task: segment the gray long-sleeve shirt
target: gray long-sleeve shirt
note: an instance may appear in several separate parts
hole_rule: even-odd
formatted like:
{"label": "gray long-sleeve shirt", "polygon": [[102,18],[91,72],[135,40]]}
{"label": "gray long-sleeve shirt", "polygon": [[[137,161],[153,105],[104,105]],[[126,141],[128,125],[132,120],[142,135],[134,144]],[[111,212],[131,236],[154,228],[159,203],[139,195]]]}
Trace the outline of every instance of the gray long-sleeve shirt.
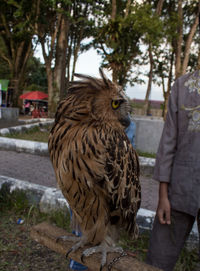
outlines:
{"label": "gray long-sleeve shirt", "polygon": [[177,79],[173,87],[169,100],[168,111],[160,143],[157,154],[154,175],[154,179],[163,182],[169,182],[169,197],[172,208],[196,216],[200,206],[200,71],[196,71],[196,72],[184,75]]}

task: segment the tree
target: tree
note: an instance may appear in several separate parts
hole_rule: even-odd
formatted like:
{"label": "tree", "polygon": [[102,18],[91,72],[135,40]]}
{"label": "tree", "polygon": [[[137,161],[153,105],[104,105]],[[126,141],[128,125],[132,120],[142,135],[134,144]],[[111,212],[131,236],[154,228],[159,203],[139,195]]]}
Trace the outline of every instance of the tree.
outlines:
{"label": "tree", "polygon": [[[67,82],[74,76],[70,76],[70,71],[71,61],[73,58],[72,72],[74,73],[76,63],[82,40],[89,35],[88,26],[91,22],[89,19],[90,10],[95,4],[94,2],[89,0],[81,1],[72,1],[64,0],[56,1],[44,0],[41,4],[41,16],[38,25],[38,39],[42,47],[43,56],[45,61],[48,85],[48,103],[49,113],[52,117],[56,110],[58,102],[64,97],[66,90]],[[66,78],[66,69],[67,71],[67,81]]]}
{"label": "tree", "polygon": [[[161,31],[160,33],[159,31],[155,33],[158,35],[151,35],[151,31],[149,35],[149,33],[147,33],[147,37],[145,37],[145,40],[148,44],[148,51],[150,68],[148,78],[148,82],[147,89],[145,97],[145,101],[144,106],[146,114],[149,115],[150,113],[150,104],[149,99],[151,91],[153,79],[154,63],[153,50],[153,46],[154,46],[158,47],[159,43],[159,42],[161,39]],[[155,15],[156,16],[160,17],[161,14],[164,1],[165,0],[159,0],[156,6]],[[154,0],[153,2],[155,2]]]}
{"label": "tree", "polygon": [[124,87],[129,83],[133,85],[138,79],[132,71],[133,67],[138,64],[138,57],[141,53],[140,47],[141,43],[141,39],[145,33],[155,33],[160,26],[158,20],[152,15],[151,6],[147,3],[139,4],[133,1],[115,1],[113,0],[111,4],[106,6],[100,26],[97,30],[94,42],[94,46],[102,56],[102,65],[112,71],[113,80],[117,82]]}
{"label": "tree", "polygon": [[[199,39],[197,36],[197,27],[199,7],[199,1],[193,0],[189,1],[182,1],[176,0],[177,1],[168,0],[163,2],[163,7],[162,12],[160,17],[163,23],[163,39],[161,44],[156,49],[153,53],[154,68],[154,83],[162,86],[164,101],[164,106],[163,115],[165,119],[167,111],[167,106],[172,84],[174,79],[183,74],[187,71],[196,69],[197,63],[197,59],[199,44]],[[190,52],[193,47],[192,54]]]}
{"label": "tree", "polygon": [[65,78],[66,60],[67,37],[68,33],[69,26],[68,19],[68,6],[65,0],[59,2],[55,1],[45,0],[41,2],[41,11],[39,19],[37,23],[37,36],[42,48],[42,51],[45,63],[47,77],[48,87],[48,106],[50,114],[56,110],[57,104],[64,89]]}
{"label": "tree", "polygon": [[12,0],[8,1],[4,0],[0,0],[1,7],[0,18],[0,41],[2,45],[0,48],[0,57],[8,63],[10,71],[10,86],[13,90],[12,101],[13,106],[18,106],[18,98],[20,94],[20,87],[22,83],[24,73],[26,69],[27,62],[29,58],[32,53],[32,42],[33,36],[35,32],[35,23],[38,17],[40,0],[33,0],[31,5],[25,0]]}
{"label": "tree", "polygon": [[200,1],[191,1],[187,5],[186,1],[180,0],[178,0],[178,10],[177,8],[178,16],[177,31],[178,33],[177,38],[174,43],[175,57],[175,74],[176,78],[177,78],[183,74],[185,74],[187,69],[189,60],[191,44],[196,31],[197,27],[199,23],[200,3]]}

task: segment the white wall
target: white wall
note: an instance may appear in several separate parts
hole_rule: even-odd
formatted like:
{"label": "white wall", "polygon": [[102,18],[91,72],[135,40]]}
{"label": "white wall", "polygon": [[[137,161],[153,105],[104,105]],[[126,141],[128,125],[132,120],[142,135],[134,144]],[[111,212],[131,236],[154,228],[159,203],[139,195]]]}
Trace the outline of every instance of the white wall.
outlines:
{"label": "white wall", "polygon": [[147,117],[133,116],[133,120],[135,121],[136,127],[136,136],[135,140],[136,148],[141,151],[144,152],[152,153],[156,153],[158,148],[163,128],[164,122],[162,118],[151,117]]}

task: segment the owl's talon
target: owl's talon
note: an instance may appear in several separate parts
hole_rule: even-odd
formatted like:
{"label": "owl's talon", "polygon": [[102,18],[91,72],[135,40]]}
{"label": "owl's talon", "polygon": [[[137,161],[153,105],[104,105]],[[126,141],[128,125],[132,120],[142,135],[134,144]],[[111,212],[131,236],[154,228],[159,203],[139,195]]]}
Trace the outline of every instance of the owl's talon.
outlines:
{"label": "owl's talon", "polygon": [[81,262],[84,263],[84,259],[85,255],[83,253],[81,256]]}
{"label": "owl's talon", "polygon": [[74,250],[72,248],[69,250],[68,251],[66,254],[66,258],[68,258],[69,254]]}

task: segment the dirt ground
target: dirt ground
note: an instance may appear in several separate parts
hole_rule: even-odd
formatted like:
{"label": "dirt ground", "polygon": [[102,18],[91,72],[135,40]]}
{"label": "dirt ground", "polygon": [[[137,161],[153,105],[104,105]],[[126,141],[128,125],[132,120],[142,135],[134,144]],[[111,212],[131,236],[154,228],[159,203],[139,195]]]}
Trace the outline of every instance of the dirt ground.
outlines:
{"label": "dirt ground", "polygon": [[[0,193],[0,200],[1,204],[0,209],[0,271],[40,271],[44,270],[53,271],[69,271],[69,261],[62,255],[58,254],[54,252],[34,241],[30,237],[30,230],[32,226],[41,222],[42,221],[49,221],[47,216],[42,215],[38,212],[37,208],[23,207],[24,203],[24,198],[16,201],[14,198],[14,205],[12,201],[12,206],[9,206],[9,199],[5,202]],[[19,219],[21,219],[23,223],[19,223]]]}
{"label": "dirt ground", "polygon": [[26,220],[23,224],[17,224],[19,217],[15,213],[12,212],[2,213],[0,215],[0,271],[37,271],[41,270],[56,271],[66,271],[70,270],[68,267],[68,261],[63,256],[56,253],[43,246],[32,240],[31,241],[30,235],[31,221],[27,222]]}

